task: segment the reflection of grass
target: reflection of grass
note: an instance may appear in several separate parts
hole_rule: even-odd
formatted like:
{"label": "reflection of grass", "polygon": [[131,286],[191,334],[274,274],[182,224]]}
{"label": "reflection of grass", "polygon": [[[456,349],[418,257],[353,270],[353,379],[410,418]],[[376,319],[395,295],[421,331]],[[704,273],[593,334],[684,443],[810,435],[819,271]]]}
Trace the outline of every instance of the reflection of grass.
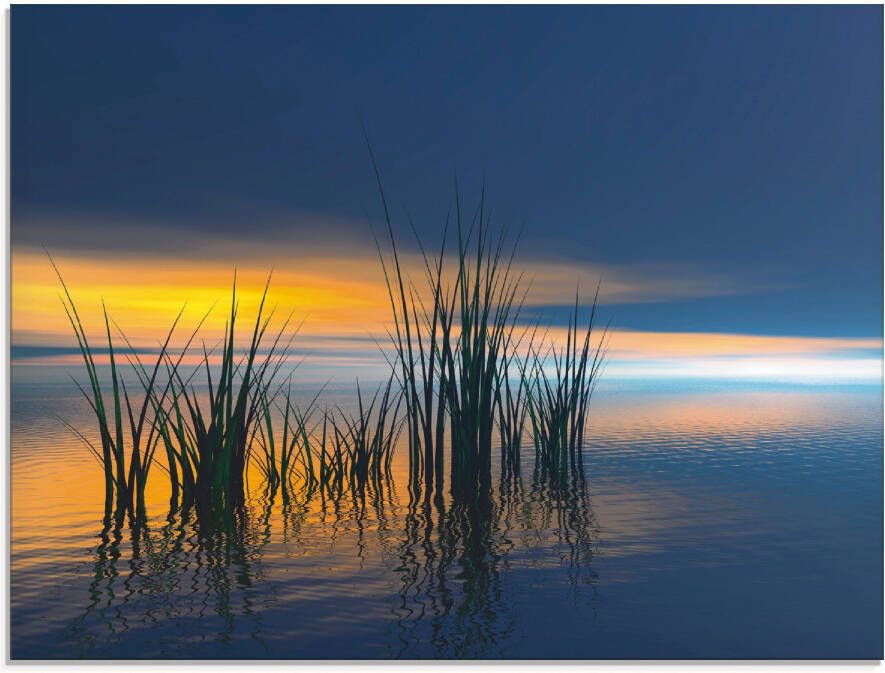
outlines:
{"label": "reflection of grass", "polygon": [[[352,497],[348,491],[324,500],[317,489],[309,500],[284,502],[279,508],[268,492],[255,493],[225,517],[202,518],[191,507],[129,525],[108,516],[102,523],[88,568],[88,592],[62,643],[78,657],[161,657],[200,658],[218,647],[217,638],[248,639],[265,634],[276,610],[297,605],[302,620],[288,623],[290,637],[266,639],[276,657],[309,656],[310,639],[295,636],[306,618],[308,628],[334,609],[335,600],[311,601],[317,586],[340,592],[353,591],[352,585],[333,580],[316,559],[326,556],[345,570],[350,562],[380,562],[396,581],[382,584],[379,604],[390,603],[388,656],[398,658],[484,658],[505,656],[513,631],[513,583],[526,561],[547,578],[566,580],[575,600],[593,587],[597,579],[593,565],[598,534],[586,481],[578,471],[552,481],[536,472],[530,482],[502,480],[498,490],[473,499],[433,502],[411,492],[405,502],[399,500],[385,475],[377,486],[368,482],[365,498]],[[357,655],[368,650],[342,639],[341,654]],[[295,584],[280,579],[280,569],[299,574]],[[130,646],[139,633],[148,634],[138,649]],[[358,590],[361,595],[376,589],[370,582]]]}

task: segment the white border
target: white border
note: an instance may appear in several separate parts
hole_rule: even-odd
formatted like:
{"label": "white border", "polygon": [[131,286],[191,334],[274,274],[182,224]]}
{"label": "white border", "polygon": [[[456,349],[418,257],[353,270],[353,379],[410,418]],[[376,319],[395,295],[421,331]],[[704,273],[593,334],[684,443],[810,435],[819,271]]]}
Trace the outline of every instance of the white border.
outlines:
{"label": "white border", "polygon": [[[24,667],[29,671],[53,671],[62,666],[67,670],[85,673],[93,670],[112,671],[134,669],[141,671],[166,671],[207,665],[222,668],[226,672],[255,671],[270,666],[289,666],[305,672],[334,673],[341,671],[363,671],[373,673],[388,666],[405,671],[437,671],[443,668],[455,668],[462,672],[486,671],[490,666],[512,668],[521,671],[539,671],[562,669],[590,671],[649,672],[662,669],[689,669],[693,672],[713,671],[730,672],[745,671],[749,665],[756,670],[769,671],[785,667],[793,669],[808,668],[818,671],[839,671],[880,668],[883,662],[822,662],[804,661],[782,662],[717,662],[703,661],[645,662],[634,661],[593,663],[575,662],[525,662],[517,661],[466,663],[454,662],[402,663],[390,661],[349,663],[301,663],[297,661],[237,662],[233,661],[144,663],[135,662],[43,663],[8,662],[9,627],[9,576],[10,492],[9,472],[10,458],[9,389],[10,279],[10,184],[9,179],[10,149],[9,78],[10,2],[0,3],[3,10],[3,52],[6,66],[2,69],[2,118],[4,131],[0,145],[7,160],[2,165],[3,188],[2,200],[6,223],[2,254],[6,272],[0,278],[0,295],[4,300],[3,310],[0,314],[0,362],[6,375],[6,384],[0,393],[0,425],[4,430],[4,460],[0,461],[0,479],[5,486],[3,500],[5,511],[0,527],[3,543],[3,553],[0,558],[3,580],[0,584],[0,601],[5,611],[3,615],[4,632],[0,647],[0,667]],[[865,0],[842,2],[782,0],[779,4],[797,5],[838,4],[883,5],[881,1]],[[684,5],[731,4],[765,5],[770,3],[740,0],[733,2],[705,2],[690,0]],[[43,4],[77,5],[85,3],[66,0],[51,2],[25,0],[17,3],[22,5]],[[121,2],[96,4],[150,4],[167,5],[180,3],[146,0],[125,0]],[[557,4],[635,4],[615,1],[609,2],[565,0]],[[540,4],[524,0],[512,1],[488,0],[485,4]],[[333,0],[324,4],[381,4],[357,0]],[[244,4],[231,0],[216,2],[193,0],[190,4]],[[475,4],[456,0],[439,0],[438,2],[417,4]],[[267,0],[262,4],[313,4]],[[652,0],[642,3],[648,5],[671,4],[663,0]],[[416,4],[399,0],[390,0],[382,4]]]}

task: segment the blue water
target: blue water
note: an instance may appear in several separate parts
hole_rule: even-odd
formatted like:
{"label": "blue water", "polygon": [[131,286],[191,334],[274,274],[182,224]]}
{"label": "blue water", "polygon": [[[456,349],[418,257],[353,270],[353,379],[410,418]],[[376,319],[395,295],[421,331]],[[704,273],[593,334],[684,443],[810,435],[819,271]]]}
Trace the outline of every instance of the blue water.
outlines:
{"label": "blue water", "polygon": [[607,381],[597,393],[582,471],[557,481],[534,473],[532,451],[525,450],[519,479],[495,478],[491,491],[474,502],[414,500],[400,477],[380,491],[333,501],[268,502],[260,483],[250,482],[252,498],[231,529],[210,531],[188,516],[165,511],[162,488],[152,496],[148,529],[103,528],[99,468],[54,417],[55,413],[89,431],[89,421],[74,389],[50,369],[30,365],[13,370],[11,647],[13,659],[127,658],[268,659],[450,658],[633,659],[801,658],[878,659],[883,656],[883,401],[880,387],[787,387],[675,382],[653,384]]}

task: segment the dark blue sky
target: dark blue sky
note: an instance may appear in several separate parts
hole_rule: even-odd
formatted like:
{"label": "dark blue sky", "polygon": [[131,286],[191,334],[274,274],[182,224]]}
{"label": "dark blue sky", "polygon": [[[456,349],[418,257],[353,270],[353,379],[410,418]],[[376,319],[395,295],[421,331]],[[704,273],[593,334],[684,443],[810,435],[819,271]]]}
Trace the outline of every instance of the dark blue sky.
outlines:
{"label": "dark blue sky", "polygon": [[722,275],[754,290],[735,296],[616,308],[617,323],[645,329],[836,335],[882,334],[883,112],[882,7],[342,7],[14,7],[12,11],[12,183],[14,243],[28,239],[27,227],[40,216],[172,220],[197,232],[224,230],[246,237],[274,236],[249,220],[249,212],[313,213],[345,218],[379,217],[379,206],[358,118],[366,118],[396,212],[408,211],[428,237],[437,231],[452,197],[454,175],[473,195],[484,173],[498,223],[524,226],[523,251],[578,262],[675,264]]}

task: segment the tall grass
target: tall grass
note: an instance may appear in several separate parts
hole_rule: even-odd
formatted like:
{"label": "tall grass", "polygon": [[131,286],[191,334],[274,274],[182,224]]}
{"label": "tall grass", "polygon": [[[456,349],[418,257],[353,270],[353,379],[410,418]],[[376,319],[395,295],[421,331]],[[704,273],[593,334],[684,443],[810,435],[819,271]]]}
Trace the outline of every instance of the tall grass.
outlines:
{"label": "tall grass", "polygon": [[[288,378],[285,396],[278,390],[278,395],[271,398],[265,388],[260,391],[262,423],[259,427],[258,441],[261,449],[259,459],[255,462],[273,493],[280,487],[284,500],[288,500],[292,484],[293,473],[297,471],[297,461],[302,452],[310,452],[307,427],[317,398],[310,403],[306,413],[299,411],[292,398],[292,380]],[[275,415],[282,416],[282,434],[278,441],[276,429]],[[282,399],[282,407],[277,401],[278,397]]]}
{"label": "tall grass", "polygon": [[254,463],[262,474],[271,494],[281,487],[284,501],[288,500],[294,490],[302,487],[306,500],[317,491],[323,498],[340,496],[346,487],[361,493],[370,483],[376,487],[389,478],[393,453],[403,425],[400,415],[402,396],[392,372],[385,385],[378,387],[370,399],[365,397],[357,381],[356,409],[350,412],[339,407],[323,410],[321,420],[312,420],[318,410],[317,400],[322,390],[308,403],[306,411],[301,411],[294,403],[290,384],[284,394],[279,390],[275,400],[262,393],[262,422],[258,429],[257,444],[260,450]]}
{"label": "tall grass", "polygon": [[[457,336],[450,330],[444,334],[445,343],[441,353],[441,366],[448,372],[443,389],[450,418],[451,436],[451,475],[453,491],[462,490],[470,492],[477,484],[481,490],[490,485],[493,436],[496,418],[496,407],[501,397],[502,384],[506,378],[501,373],[507,360],[506,349],[511,344],[523,298],[520,294],[521,276],[512,274],[513,253],[506,259],[502,258],[504,242],[503,235],[494,240],[489,237],[483,197],[481,198],[476,221],[466,236],[462,235],[460,210],[458,206],[458,266],[454,292],[453,310],[442,306],[443,320],[451,325],[453,312],[457,319]],[[471,236],[476,247],[471,251]]]}
{"label": "tall grass", "polygon": [[443,262],[445,255],[448,220],[443,234],[440,252],[434,264],[430,263],[422,246],[421,249],[432,305],[428,308],[413,284],[404,278],[388,205],[373,151],[368,145],[382,204],[392,259],[388,262],[376,236],[375,241],[386,285],[394,326],[390,337],[396,353],[396,361],[392,366],[398,377],[405,401],[405,411],[408,439],[410,474],[410,488],[420,488],[422,480],[428,496],[435,490],[442,492],[444,476],[444,441],[448,380],[445,363],[451,343],[454,296],[450,300],[443,284]]}
{"label": "tall grass", "polygon": [[526,328],[514,339],[513,334],[506,344],[502,354],[496,401],[497,419],[499,429],[501,470],[503,475],[518,478],[520,472],[521,448],[528,407],[527,402],[529,382],[526,370],[530,358],[519,354],[523,350],[531,354],[537,335],[537,324],[530,329]]}
{"label": "tall grass", "polygon": [[357,412],[349,414],[339,409],[331,418],[336,447],[344,447],[348,459],[350,483],[355,490],[363,491],[370,480],[377,486],[385,475],[389,475],[393,449],[402,426],[398,419],[402,396],[393,387],[394,379],[391,375],[383,389],[379,387],[370,400],[365,400],[357,383]]}
{"label": "tall grass", "polygon": [[238,310],[235,278],[232,293],[230,315],[225,327],[218,379],[213,378],[209,352],[204,346],[202,364],[208,392],[208,406],[202,405],[192,381],[193,375],[186,379],[167,357],[168,373],[172,390],[170,409],[158,407],[160,434],[174,460],[169,470],[180,475],[184,501],[196,503],[199,510],[227,511],[244,500],[244,475],[253,442],[259,429],[267,394],[287,357],[291,339],[282,343],[289,321],[288,317],[262,354],[274,310],[265,315],[265,305],[270,281],[269,277],[261,297],[248,349],[245,354],[237,356],[235,336]]}
{"label": "tall grass", "polygon": [[546,356],[533,349],[526,404],[536,451],[536,463],[552,470],[564,470],[567,464],[575,467],[583,449],[590,402],[604,361],[606,328],[595,346],[592,342],[598,301],[598,287],[586,328],[579,333],[578,318],[578,296],[568,322],[566,343],[564,347],[551,346]]}
{"label": "tall grass", "polygon": [[[203,316],[177,356],[170,354],[170,344],[184,310],[179,311],[152,364],[148,366],[120,329],[118,333],[128,347],[125,357],[142,390],[131,395],[111,332],[111,320],[103,303],[102,308],[110,372],[103,376],[76,304],[54,260],[49,259],[62,287],[61,301],[75,337],[87,374],[88,386],[75,382],[89,405],[98,430],[97,444],[66,422],[99,462],[104,475],[105,509],[142,518],[145,510],[145,490],[158,448],[162,445],[166,456],[165,470],[169,476],[173,507],[177,507],[180,493],[182,505],[196,504],[199,511],[229,511],[244,500],[244,474],[261,417],[262,406],[286,358],[292,338],[283,341],[289,318],[271,340],[267,335],[274,311],[264,311],[271,277],[265,284],[247,352],[238,355],[235,336],[238,310],[236,276],[233,285],[230,314],[226,324],[217,380],[212,374],[211,353],[204,344],[202,362],[189,376],[182,371],[182,362],[207,316]],[[202,402],[195,381],[199,372],[205,372],[208,406]],[[284,470],[292,451],[282,453]],[[278,481],[277,470],[267,476]]]}
{"label": "tall grass", "polygon": [[511,435],[521,423],[520,401],[511,394],[509,379],[511,358],[507,357],[525,293],[521,286],[521,275],[512,272],[513,252],[504,257],[504,236],[491,237],[483,196],[467,231],[462,220],[460,197],[456,193],[457,267],[450,285],[445,282],[447,220],[438,257],[430,261],[416,232],[416,237],[423,261],[426,285],[423,293],[404,274],[380,175],[372,154],[391,252],[388,260],[375,238],[393,318],[392,341],[396,355],[395,366],[406,402],[411,483],[414,488],[423,485],[426,495],[442,494],[444,475],[444,444],[446,428],[449,434],[451,490],[471,490],[473,481],[490,484],[492,447],[496,420],[506,406],[504,436]]}
{"label": "tall grass", "polygon": [[[457,246],[453,258],[454,270],[447,268],[446,239],[450,224],[447,217],[438,257],[429,260],[419,236],[412,226],[424,266],[425,284],[417,286],[404,272],[378,165],[368,146],[383,209],[390,252],[387,256],[375,238],[394,324],[390,336],[395,354],[394,366],[405,400],[408,431],[411,486],[441,495],[443,485],[444,433],[448,432],[452,495],[484,492],[490,484],[492,448],[497,428],[503,471],[518,475],[523,432],[528,417],[536,450],[536,459],[552,465],[566,458],[574,461],[582,450],[590,400],[603,364],[605,332],[597,345],[592,342],[598,298],[598,287],[587,328],[579,334],[577,321],[578,297],[569,322],[565,347],[550,346],[542,357],[536,328],[519,330],[519,317],[528,293],[522,275],[512,270],[516,246],[505,256],[503,235],[492,237],[483,192],[469,227],[465,227],[457,187],[455,203]],[[551,354],[556,375],[548,376],[545,362]]]}
{"label": "tall grass", "polygon": [[[96,364],[95,350],[91,345],[72,296],[57,266],[50,256],[50,261],[62,287],[63,294],[61,301],[75,336],[88,378],[88,390],[75,380],[76,385],[91,408],[98,430],[100,448],[79,431],[66,423],[89,449],[103,469],[106,515],[113,509],[119,514],[127,512],[135,518],[143,517],[145,510],[145,491],[160,436],[157,416],[149,413],[152,405],[158,398],[158,375],[168,358],[169,344],[183,311],[178,312],[150,371],[139,360],[136,364],[136,373],[144,389],[141,404],[131,398],[118,362],[106,307],[102,303],[102,310],[109,362],[110,393],[108,397],[103,379]],[[167,385],[159,396],[164,399],[170,390]],[[125,409],[128,424],[124,422],[123,413]]]}
{"label": "tall grass", "polygon": [[[401,429],[407,436],[411,495],[443,497],[448,459],[451,496],[463,498],[490,492],[493,449],[498,443],[503,474],[519,477],[523,438],[528,425],[537,463],[552,471],[580,460],[591,397],[603,366],[605,334],[594,344],[598,289],[586,327],[578,328],[578,296],[569,319],[565,346],[545,345],[536,324],[526,326],[520,319],[529,288],[514,266],[516,243],[508,248],[503,234],[493,235],[483,190],[473,216],[465,220],[456,186],[454,220],[447,216],[437,256],[429,256],[414,228],[424,281],[414,282],[406,271],[379,172],[370,151],[384,211],[388,250],[375,238],[392,317],[390,376],[368,399],[357,382],[355,411],[319,408],[316,397],[302,410],[294,401],[291,376],[281,384],[279,373],[287,360],[294,333],[287,337],[288,317],[274,334],[269,330],[275,311],[266,309],[270,275],[264,287],[245,351],[239,347],[236,273],[222,341],[213,349],[203,344],[197,367],[185,372],[182,364],[206,317],[201,320],[179,353],[170,353],[170,342],[183,313],[177,315],[154,360],[146,365],[120,330],[129,350],[126,356],[141,386],[140,396],[131,396],[119,366],[107,312],[103,312],[110,372],[109,385],[99,374],[93,350],[69,290],[52,262],[63,289],[62,301],[87,370],[88,386],[79,386],[94,413],[100,440],[96,446],[75,429],[103,468],[107,506],[138,513],[144,510],[145,486],[159,448],[171,486],[173,507],[195,505],[198,512],[230,513],[244,502],[247,469],[254,464],[272,495],[280,489],[286,502],[297,488],[337,497],[348,487],[360,491],[387,476]],[[450,224],[457,243],[447,251]]]}

